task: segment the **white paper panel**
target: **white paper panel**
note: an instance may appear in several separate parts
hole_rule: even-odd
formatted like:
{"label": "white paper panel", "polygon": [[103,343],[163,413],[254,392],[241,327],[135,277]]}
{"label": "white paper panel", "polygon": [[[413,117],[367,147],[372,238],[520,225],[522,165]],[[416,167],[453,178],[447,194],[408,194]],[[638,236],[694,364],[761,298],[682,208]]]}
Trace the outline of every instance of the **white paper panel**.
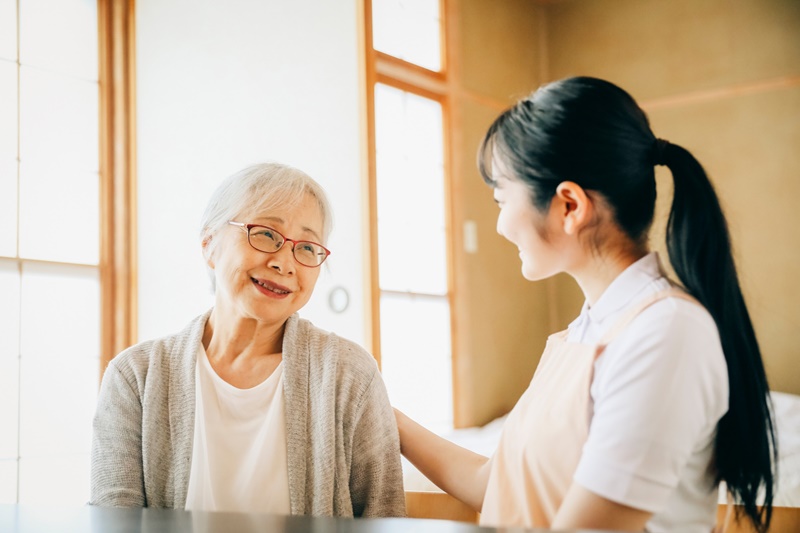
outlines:
{"label": "white paper panel", "polygon": [[0,504],[13,504],[17,503],[17,460],[0,460]]}
{"label": "white paper panel", "polygon": [[372,4],[373,18],[373,46],[377,50],[434,71],[441,70],[441,29],[439,7],[439,0],[374,0]]}
{"label": "white paper panel", "polygon": [[438,102],[383,85],[377,85],[375,94],[377,172],[377,208],[380,287],[385,290],[406,291],[431,294],[447,294],[447,256],[445,226],[445,200],[444,191],[442,109]]}
{"label": "white paper panel", "polygon": [[98,79],[98,37],[97,0],[20,0],[20,59],[23,64],[54,71],[81,79],[94,80]]}
{"label": "white paper panel", "polygon": [[381,350],[382,372],[392,405],[430,429],[439,432],[453,428],[452,380],[449,307],[447,299],[443,297],[416,297],[404,295],[382,294],[381,299]]}
{"label": "white paper panel", "polygon": [[91,433],[99,380],[99,360],[82,359],[72,360],[66,358],[58,360],[28,359],[23,357],[21,361],[20,440],[20,457],[31,458],[69,453],[89,453],[91,446]]}
{"label": "white paper panel", "polygon": [[21,351],[23,358],[55,360],[95,359],[99,357],[100,319],[99,312],[100,298],[98,270],[92,268],[60,265],[27,264],[23,266],[21,318]]}
{"label": "white paper panel", "polygon": [[79,506],[85,505],[89,499],[89,454],[29,459],[21,459],[19,464],[20,504],[28,505]]}

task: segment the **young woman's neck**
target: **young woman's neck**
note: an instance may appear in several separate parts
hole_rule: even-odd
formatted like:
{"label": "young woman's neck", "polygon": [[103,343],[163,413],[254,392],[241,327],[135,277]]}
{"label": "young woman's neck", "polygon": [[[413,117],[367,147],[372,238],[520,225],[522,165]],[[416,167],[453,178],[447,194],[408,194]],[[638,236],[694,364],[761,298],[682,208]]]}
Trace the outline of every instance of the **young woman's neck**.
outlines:
{"label": "young woman's neck", "polygon": [[631,265],[646,255],[648,251],[643,248],[626,246],[628,247],[618,247],[610,251],[605,250],[601,251],[597,250],[587,251],[584,260],[567,272],[574,278],[581,288],[590,306],[594,305],[615,279]]}

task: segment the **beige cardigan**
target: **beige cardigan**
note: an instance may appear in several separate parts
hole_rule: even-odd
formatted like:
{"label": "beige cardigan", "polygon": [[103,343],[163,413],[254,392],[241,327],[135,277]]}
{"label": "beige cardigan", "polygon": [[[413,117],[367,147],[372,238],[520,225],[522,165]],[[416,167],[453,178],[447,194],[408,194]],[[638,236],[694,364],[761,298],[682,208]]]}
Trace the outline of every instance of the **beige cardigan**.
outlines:
{"label": "beige cardigan", "polygon": [[[398,432],[382,379],[373,358],[356,344],[325,331],[294,315],[287,320],[283,343],[284,383],[288,470],[291,513],[324,516],[365,517],[404,516],[405,510]],[[191,465],[195,414],[195,373],[196,355],[210,311],[196,318],[180,333],[133,346],[114,358],[107,369],[102,382],[94,423],[91,462],[91,505],[184,509]]]}

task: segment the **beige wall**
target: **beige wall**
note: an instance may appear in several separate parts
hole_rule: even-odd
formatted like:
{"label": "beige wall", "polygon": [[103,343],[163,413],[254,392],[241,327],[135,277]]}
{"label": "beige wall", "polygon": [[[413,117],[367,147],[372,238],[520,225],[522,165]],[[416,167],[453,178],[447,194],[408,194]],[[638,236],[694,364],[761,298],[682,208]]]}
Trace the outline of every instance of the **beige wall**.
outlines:
{"label": "beige wall", "polygon": [[[541,8],[529,0],[503,0],[503,9],[497,9],[497,0],[462,0],[452,4],[457,24],[451,44],[450,66],[460,90],[452,103],[453,131],[453,180],[454,286],[453,318],[455,323],[454,354],[455,423],[458,427],[482,424],[510,410],[529,383],[550,328],[547,284],[528,282],[521,276],[517,249],[494,232],[498,209],[492,198],[492,190],[481,180],[476,167],[476,149],[489,125],[504,109],[538,85],[541,64],[530,39],[542,23]],[[476,222],[478,234],[478,253],[465,253],[462,230],[465,221]]]}
{"label": "beige wall", "polygon": [[[547,8],[547,53],[550,80],[572,75],[593,75],[613,81],[632,93],[647,110],[655,133],[692,151],[710,174],[728,216],[741,282],[764,356],[771,388],[800,395],[800,277],[796,274],[800,260],[800,212],[796,207],[800,197],[800,2],[794,0],[575,0],[555,3]],[[672,179],[668,171],[659,171],[659,208],[653,248],[663,249],[663,230]]]}

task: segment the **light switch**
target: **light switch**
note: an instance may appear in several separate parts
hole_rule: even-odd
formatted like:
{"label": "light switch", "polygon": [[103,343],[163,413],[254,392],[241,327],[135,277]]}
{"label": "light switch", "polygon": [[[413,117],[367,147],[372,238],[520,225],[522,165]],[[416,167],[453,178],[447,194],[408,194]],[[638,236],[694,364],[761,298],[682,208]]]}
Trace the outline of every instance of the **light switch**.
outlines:
{"label": "light switch", "polygon": [[464,223],[463,233],[464,243],[464,249],[466,253],[475,254],[478,250],[478,243],[477,222],[470,220],[466,220]]}

